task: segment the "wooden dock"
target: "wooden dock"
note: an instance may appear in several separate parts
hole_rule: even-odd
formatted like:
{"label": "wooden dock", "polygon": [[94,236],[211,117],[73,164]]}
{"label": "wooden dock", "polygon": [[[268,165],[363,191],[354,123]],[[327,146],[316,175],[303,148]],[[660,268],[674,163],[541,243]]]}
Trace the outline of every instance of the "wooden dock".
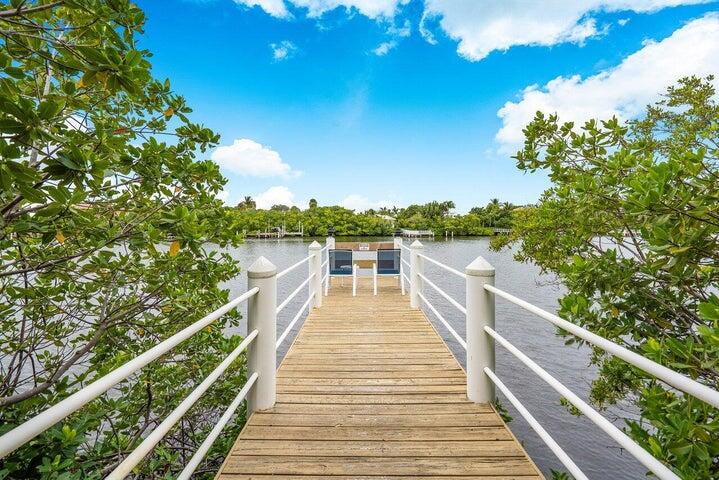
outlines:
{"label": "wooden dock", "polygon": [[352,297],[350,281],[343,287],[336,278],[322,307],[312,311],[278,371],[277,402],[273,409],[252,414],[216,477],[221,480],[302,478],[308,480],[323,478],[345,479],[420,478],[426,479],[477,478],[488,480],[539,479],[543,477],[496,412],[488,404],[473,404],[466,399],[466,375],[422,311],[410,309],[408,297],[401,295],[395,279],[383,278],[378,296],[372,296],[371,279],[361,278],[357,297]]}

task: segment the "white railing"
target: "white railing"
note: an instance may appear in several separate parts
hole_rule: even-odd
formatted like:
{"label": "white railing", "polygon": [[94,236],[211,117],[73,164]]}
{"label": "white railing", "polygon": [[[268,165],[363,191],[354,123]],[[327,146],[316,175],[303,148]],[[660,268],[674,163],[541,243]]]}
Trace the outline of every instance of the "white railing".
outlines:
{"label": "white railing", "polygon": [[467,311],[465,307],[455,300],[448,294],[443,290],[427,278],[422,274],[418,273],[419,278],[425,283],[431,287],[457,309],[463,314],[466,315]]}
{"label": "white railing", "polygon": [[418,254],[421,258],[449,272],[462,278],[466,278],[466,274],[463,273],[449,266],[422,254]]}
{"label": "white railing", "polygon": [[305,263],[309,262],[313,257],[312,253],[306,257],[287,268],[277,274],[277,280],[281,279],[281,278],[294,270]]}
{"label": "white railing", "polygon": [[719,392],[692,379],[659,364],[630,350],[563,319],[497,288],[487,285],[484,289],[507,300],[563,329],[638,368],[658,378],[669,385],[702,400],[707,403],[719,408]]}
{"label": "white railing", "polygon": [[575,480],[588,480],[588,478],[578,467],[574,462],[551,436],[517,398],[494,373],[489,367],[485,367],[484,372],[507,398],[532,428],[550,449],[565,467]]}
{"label": "white railing", "polygon": [[[550,385],[579,410],[660,479],[679,479],[677,475],[594,409],[554,378],[495,331],[495,297],[499,296],[542,318],[601,349],[652,375],[678,390],[696,397],[715,407],[719,407],[719,392],[684,375],[668,368],[512,295],[494,286],[495,269],[480,256],[466,267],[464,273],[423,254],[423,245],[418,241],[414,241],[409,248],[400,243],[400,247],[410,253],[410,262],[403,261],[410,268],[409,277],[402,275],[410,286],[410,301],[413,308],[419,308],[423,303],[466,351],[467,381],[467,395],[470,400],[479,403],[493,402],[495,395],[495,386],[500,389],[573,476],[578,479],[588,478],[495,374],[494,342],[498,343],[519,359],[527,367]],[[425,261],[465,279],[465,306],[453,298],[424,274]],[[466,316],[466,340],[462,338],[423,293],[425,283],[434,290],[451,305]]]}
{"label": "white railing", "polygon": [[289,303],[303,288],[307,286],[312,279],[313,279],[315,274],[312,274],[299,285],[281,304],[276,307],[276,313],[279,314]]}
{"label": "white railing", "polygon": [[418,295],[425,304],[434,314],[457,341],[462,347],[465,351],[467,349],[467,345],[463,338],[455,331],[447,321],[431,303],[427,299],[421,292],[418,292]]}
{"label": "white railing", "polygon": [[4,457],[68,416],[81,408],[86,404],[95,399],[151,362],[162,356],[242,303],[250,299],[259,293],[259,288],[252,288],[242,295],[238,297],[140,355],[49,408],[6,433],[0,437],[0,458]]}
{"label": "white railing", "polygon": [[[309,248],[309,255],[278,274],[275,266],[262,256],[248,268],[248,291],[99,379],[8,432],[0,437],[0,459],[9,454],[146,366],[244,302],[248,302],[247,312],[248,334],[238,346],[156,427],[141,442],[106,478],[112,480],[122,479],[129,475],[243,352],[247,350],[247,371],[251,373],[246,382],[177,478],[183,480],[190,478],[243,401],[247,399],[249,412],[273,407],[276,396],[276,352],[308,307],[320,307],[322,300],[322,283],[329,280],[322,276],[322,269],[329,261],[322,262],[323,253],[331,246],[329,238],[325,247],[314,241]],[[306,263],[310,264],[308,276],[281,304],[277,306],[277,280]],[[278,339],[276,333],[277,315],[306,287],[310,288],[308,297]]]}
{"label": "white railing", "polygon": [[120,480],[125,478],[153,449],[176,424],[184,415],[201,397],[249,345],[258,336],[258,330],[253,330],[207,377],[142,441],[140,445],[133,450],[105,479],[110,480]]}

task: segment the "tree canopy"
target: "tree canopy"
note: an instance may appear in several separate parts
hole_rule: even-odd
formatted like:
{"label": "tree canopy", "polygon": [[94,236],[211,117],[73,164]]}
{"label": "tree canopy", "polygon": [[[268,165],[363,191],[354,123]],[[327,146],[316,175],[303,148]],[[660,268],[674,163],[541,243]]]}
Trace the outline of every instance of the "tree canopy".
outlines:
{"label": "tree canopy", "polygon": [[[691,77],[669,88],[662,100],[648,107],[643,117],[624,125],[617,120],[591,121],[579,127],[571,123],[561,123],[557,116],[539,113],[525,129],[525,146],[515,157],[521,171],[546,171],[554,184],[542,196],[536,207],[522,209],[514,216],[512,236],[500,238],[497,245],[519,242],[518,259],[534,262],[543,269],[557,274],[569,291],[559,302],[562,317],[719,390],[719,169],[719,108],[711,78],[701,79]],[[599,366],[599,375],[592,385],[591,400],[603,407],[625,399],[634,402],[642,420],[626,419],[628,434],[684,478],[719,479],[719,411],[688,395],[683,395],[624,362],[595,349],[592,362]]]}
{"label": "tree canopy", "polygon": [[270,231],[274,228],[286,225],[288,229],[302,224],[305,234],[312,236],[324,236],[330,227],[335,228],[335,234],[341,236],[356,236],[391,235],[398,228],[433,230],[436,235],[444,235],[444,231],[450,231],[457,235],[492,235],[495,228],[508,228],[511,224],[512,213],[517,207],[507,202],[501,203],[497,208],[493,208],[491,203],[486,207],[473,208],[467,215],[452,215],[451,211],[456,207],[453,201],[439,202],[435,201],[420,205],[411,205],[405,208],[392,208],[370,209],[364,212],[358,212],[338,206],[326,207],[319,207],[311,199],[308,210],[302,210],[285,206],[274,206],[268,210],[259,210],[246,206],[254,203],[250,197],[246,197],[238,207],[232,211],[237,227],[248,234]]}
{"label": "tree canopy", "polygon": [[[0,259],[0,435],[181,329],[228,300],[227,292],[217,285],[239,274],[236,261],[203,246],[236,244],[240,238],[231,227],[232,218],[215,197],[225,182],[215,163],[197,158],[219,141],[216,133],[190,120],[191,109],[166,80],[152,78],[149,52],[136,46],[145,19],[141,10],[127,0],[69,0],[53,2],[13,0],[0,13]],[[238,314],[231,313],[175,350],[4,459],[0,466],[0,478],[83,479],[101,478],[128,453],[241,339],[223,334],[225,327],[237,324]],[[137,477],[157,478],[157,471],[169,475],[181,469],[188,451],[197,447],[245,379],[241,360],[212,392],[208,393],[138,469]],[[237,425],[230,427],[199,471],[213,471]]]}

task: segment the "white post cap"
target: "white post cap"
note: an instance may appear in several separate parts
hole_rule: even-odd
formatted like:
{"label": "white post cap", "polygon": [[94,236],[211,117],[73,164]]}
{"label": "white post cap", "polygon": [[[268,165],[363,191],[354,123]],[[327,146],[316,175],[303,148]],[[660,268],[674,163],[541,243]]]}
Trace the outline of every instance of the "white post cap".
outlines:
{"label": "white post cap", "polygon": [[495,268],[486,260],[483,257],[479,256],[465,268],[465,272],[467,275],[483,277],[495,277]]}
{"label": "white post cap", "polygon": [[272,277],[277,273],[277,269],[275,265],[263,256],[260,256],[248,269],[247,273],[249,278],[258,279]]}

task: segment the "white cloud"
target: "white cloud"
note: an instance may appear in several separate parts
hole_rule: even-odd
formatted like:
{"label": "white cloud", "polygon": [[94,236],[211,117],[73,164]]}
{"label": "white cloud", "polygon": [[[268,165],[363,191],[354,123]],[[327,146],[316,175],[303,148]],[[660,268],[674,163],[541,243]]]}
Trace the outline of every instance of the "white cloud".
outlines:
{"label": "white cloud", "polygon": [[426,10],[423,13],[419,23],[418,30],[420,34],[425,41],[432,45],[436,45],[438,42],[433,32],[432,31],[432,27],[426,25],[430,22],[437,19],[437,15],[430,15]]}
{"label": "white cloud", "polygon": [[238,4],[250,7],[257,6],[261,8],[267,13],[275,17],[282,18],[288,18],[290,15],[283,0],[233,0]]}
{"label": "white cloud", "polygon": [[386,33],[393,36],[403,38],[409,37],[411,34],[411,22],[406,18],[402,25],[398,26],[394,24],[391,25],[387,28]]}
{"label": "white cloud", "polygon": [[494,1],[460,0],[426,0],[424,13],[420,28],[425,38],[435,38],[424,24],[428,17],[439,18],[440,26],[448,36],[459,42],[458,53],[469,60],[480,60],[496,49],[502,51],[518,45],[533,45],[548,46],[566,42],[578,43],[604,32],[606,28],[597,29],[596,20],[590,15],[601,12],[631,11],[645,13],[685,4],[705,3],[710,0],[558,0],[549,2],[518,0]]}
{"label": "white cloud", "polygon": [[370,209],[390,208],[394,205],[390,201],[386,200],[374,201],[370,201],[368,198],[358,194],[350,194],[339,203],[342,207],[360,212]]}
{"label": "white cloud", "polygon": [[219,147],[211,154],[211,159],[223,168],[231,172],[245,176],[264,177],[282,176],[287,178],[299,176],[301,172],[292,169],[290,165],[283,162],[278,152],[249,139],[236,139],[232,145]]}
{"label": "white cloud", "polygon": [[394,49],[397,45],[396,41],[392,40],[392,41],[383,42],[374,49],[373,48],[373,53],[378,56],[383,56],[387,54],[390,50]]}
{"label": "white cloud", "polygon": [[383,56],[398,46],[401,39],[411,36],[411,23],[407,18],[402,25],[398,26],[393,23],[387,28],[386,33],[393,38],[380,44],[374,49],[371,51],[378,56]]}
{"label": "white cloud", "polygon": [[257,208],[262,209],[268,209],[275,205],[279,205],[294,206],[294,194],[286,186],[273,186],[267,190],[253,197],[256,203]]}
{"label": "white cloud", "polygon": [[285,0],[251,0],[234,0],[236,3],[250,7],[258,6],[271,15],[278,18],[289,18],[292,16],[288,10],[286,5],[291,5],[298,8],[306,9],[308,17],[319,17],[329,11],[342,7],[352,11],[356,11],[363,15],[373,19],[378,18],[390,18],[394,17],[400,5],[408,3],[409,0]]}
{"label": "white cloud", "polygon": [[349,10],[355,10],[361,14],[373,19],[380,17],[390,18],[394,17],[398,9],[399,5],[407,3],[409,0],[287,0],[296,7],[307,8],[309,17],[318,17],[336,8],[343,7]]}
{"label": "white cloud", "polygon": [[278,61],[287,60],[293,57],[298,51],[298,47],[292,42],[288,40],[284,40],[277,43],[270,43],[270,49],[272,50],[273,60]]}
{"label": "white cloud", "polygon": [[[578,75],[570,77],[557,77],[543,86],[532,85],[526,88],[518,102],[508,102],[497,112],[504,124],[495,136],[502,151],[508,152],[520,145],[523,140],[522,130],[532,119],[538,110],[547,113],[557,113],[561,121],[582,122],[592,118],[607,119],[614,115],[621,119],[629,119],[637,116],[667,88],[683,76],[692,75],[705,76],[719,71],[719,14],[708,14],[687,24],[660,42],[648,41],[641,49],[624,59],[620,65],[583,79]],[[719,87],[719,80],[715,81]]]}
{"label": "white cloud", "polygon": [[224,203],[228,203],[229,196],[229,191],[223,189],[216,194],[216,198],[220,200]]}
{"label": "white cloud", "polygon": [[622,18],[616,21],[619,26],[624,26],[632,19],[628,18]]}

